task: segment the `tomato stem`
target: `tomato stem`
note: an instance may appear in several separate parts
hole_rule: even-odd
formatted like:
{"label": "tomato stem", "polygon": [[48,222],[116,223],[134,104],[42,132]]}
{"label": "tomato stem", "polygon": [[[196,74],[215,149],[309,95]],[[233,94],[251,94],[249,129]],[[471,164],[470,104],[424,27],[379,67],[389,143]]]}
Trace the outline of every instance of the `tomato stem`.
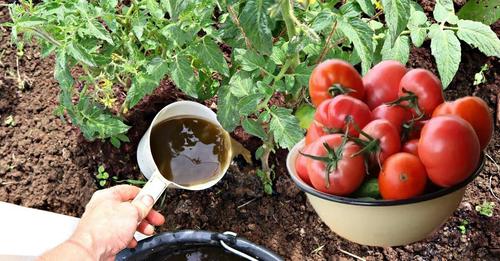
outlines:
{"label": "tomato stem", "polygon": [[345,87],[342,85],[338,83],[334,83],[328,90],[329,93],[333,96],[339,95],[342,94],[348,94],[356,91],[350,88]]}

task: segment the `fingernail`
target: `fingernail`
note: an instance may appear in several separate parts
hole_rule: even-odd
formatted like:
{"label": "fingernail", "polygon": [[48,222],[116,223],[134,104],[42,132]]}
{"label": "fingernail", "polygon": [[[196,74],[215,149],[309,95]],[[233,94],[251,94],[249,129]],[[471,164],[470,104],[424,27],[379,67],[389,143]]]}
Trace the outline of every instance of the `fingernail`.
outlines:
{"label": "fingernail", "polygon": [[149,235],[154,233],[155,229],[155,227],[150,224],[148,224],[145,229],[144,231],[146,234],[150,234]]}
{"label": "fingernail", "polygon": [[144,204],[148,207],[152,206],[154,203],[154,199],[149,195],[144,195],[141,200],[143,203]]}

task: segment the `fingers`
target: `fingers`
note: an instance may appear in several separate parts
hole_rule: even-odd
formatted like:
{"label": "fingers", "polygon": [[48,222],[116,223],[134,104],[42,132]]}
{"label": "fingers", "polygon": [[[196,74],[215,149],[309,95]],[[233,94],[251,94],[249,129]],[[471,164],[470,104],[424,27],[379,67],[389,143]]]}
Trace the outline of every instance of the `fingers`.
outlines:
{"label": "fingers", "polygon": [[135,206],[137,210],[138,214],[138,222],[142,221],[148,214],[152,208],[154,204],[154,199],[149,195],[145,194],[136,198],[131,202],[133,206]]}
{"label": "fingers", "polygon": [[109,189],[120,201],[125,202],[123,201],[128,201],[133,199],[136,197],[140,190],[138,187],[130,185],[119,185],[109,188]]}
{"label": "fingers", "polygon": [[137,231],[145,235],[153,235],[155,231],[155,230],[154,226],[149,223],[148,221],[144,220],[138,225],[137,230]]}
{"label": "fingers", "polygon": [[165,221],[165,217],[157,211],[153,209],[147,215],[145,220],[146,220],[151,224],[155,226],[159,226],[163,224]]}
{"label": "fingers", "polygon": [[137,245],[137,241],[135,238],[131,240],[127,246],[127,248],[135,248]]}

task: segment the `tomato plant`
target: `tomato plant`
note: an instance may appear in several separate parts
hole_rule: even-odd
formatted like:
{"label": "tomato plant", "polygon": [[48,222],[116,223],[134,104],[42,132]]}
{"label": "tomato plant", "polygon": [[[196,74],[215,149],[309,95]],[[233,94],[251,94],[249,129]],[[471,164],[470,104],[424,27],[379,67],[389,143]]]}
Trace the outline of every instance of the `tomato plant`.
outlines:
{"label": "tomato plant", "polygon": [[364,88],[362,79],[360,75],[352,65],[342,60],[333,59],[331,60],[326,60],[315,67],[311,74],[309,82],[309,92],[312,102],[315,106],[319,106],[324,101],[338,94],[346,94],[361,100],[364,98]]}
{"label": "tomato plant", "polygon": [[367,74],[363,78],[363,83],[365,90],[366,102],[370,109],[373,109],[385,103],[392,102],[398,98],[399,86],[400,81],[407,71],[404,65],[397,61],[387,60],[379,63],[369,70]]}
{"label": "tomato plant", "polygon": [[385,162],[380,172],[378,180],[380,193],[383,199],[390,200],[399,200],[406,199],[417,196],[423,193],[425,189],[427,178],[426,169],[418,157],[410,153],[400,152],[389,157]]}
{"label": "tomato plant", "polygon": [[421,160],[425,167],[429,177],[432,182],[442,187],[450,187],[463,181],[473,173],[479,163],[480,153],[480,147],[479,140],[472,127],[468,122],[457,116],[451,115],[438,116],[431,119],[424,125],[418,145],[418,153]]}
{"label": "tomato plant", "polygon": [[352,136],[357,136],[359,132],[357,131],[362,128],[372,120],[372,114],[367,105],[358,99],[345,95],[339,95],[331,99],[327,100],[320,104],[315,113],[314,118],[317,124],[334,132],[345,132],[348,128],[348,134]]}
{"label": "tomato plant", "polygon": [[[305,6],[290,1],[264,0],[223,1],[217,0],[152,1],[148,0],[120,1],[88,1],[70,0],[36,1],[21,0],[9,5],[10,21],[1,25],[10,27],[12,40],[21,54],[25,43],[35,43],[40,46],[42,57],[55,56],[54,75],[60,86],[58,116],[70,118],[69,122],[79,127],[86,139],[108,139],[118,148],[122,142],[129,142],[126,133],[130,128],[128,120],[130,111],[157,88],[162,80],[169,79],[185,94],[200,102],[217,97],[217,117],[226,130],[232,131],[240,125],[248,133],[261,139],[263,144],[255,153],[268,180],[272,171],[268,162],[269,156],[277,147],[289,149],[303,137],[303,130],[299,126],[295,109],[308,101],[307,89],[313,67],[327,59],[342,59],[355,66],[361,66],[361,74],[366,74],[372,65],[384,60],[396,60],[406,65],[412,44],[418,47],[428,38],[444,88],[450,83],[458,68],[461,50],[458,38],[489,56],[500,56],[500,41],[488,25],[455,16],[453,1],[437,0],[432,22],[428,20],[421,7],[413,1],[401,0],[389,5],[395,8],[377,8],[369,1],[311,1]],[[277,105],[272,102],[274,97],[284,97],[284,102]]]}
{"label": "tomato plant", "polygon": [[364,179],[366,171],[363,156],[355,153],[360,152],[360,147],[354,143],[346,140],[347,138],[339,134],[332,134],[323,137],[310,145],[308,152],[310,153],[307,165],[307,169],[310,180],[314,188],[322,192],[340,196],[348,195],[355,191],[360,186]]}
{"label": "tomato plant", "polygon": [[481,150],[485,149],[491,139],[493,132],[493,117],[489,111],[488,105],[480,98],[471,96],[460,98],[454,101],[445,102],[436,108],[433,113],[433,117],[450,114],[458,116],[470,123],[477,135],[479,139]]}

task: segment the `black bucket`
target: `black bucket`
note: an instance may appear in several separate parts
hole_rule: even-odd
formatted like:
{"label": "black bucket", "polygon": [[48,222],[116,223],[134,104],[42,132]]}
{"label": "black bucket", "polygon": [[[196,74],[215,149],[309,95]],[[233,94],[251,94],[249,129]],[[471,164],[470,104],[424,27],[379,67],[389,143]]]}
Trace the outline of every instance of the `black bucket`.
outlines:
{"label": "black bucket", "polygon": [[117,255],[116,260],[138,261],[147,260],[165,260],[164,257],[171,255],[176,252],[183,250],[196,249],[203,247],[219,248],[227,253],[231,253],[235,256],[243,257],[247,260],[280,261],[283,259],[268,249],[253,243],[245,239],[237,237],[231,232],[219,233],[205,231],[183,230],[184,231],[162,233],[139,241],[137,247],[133,249],[127,249],[123,250]]}

